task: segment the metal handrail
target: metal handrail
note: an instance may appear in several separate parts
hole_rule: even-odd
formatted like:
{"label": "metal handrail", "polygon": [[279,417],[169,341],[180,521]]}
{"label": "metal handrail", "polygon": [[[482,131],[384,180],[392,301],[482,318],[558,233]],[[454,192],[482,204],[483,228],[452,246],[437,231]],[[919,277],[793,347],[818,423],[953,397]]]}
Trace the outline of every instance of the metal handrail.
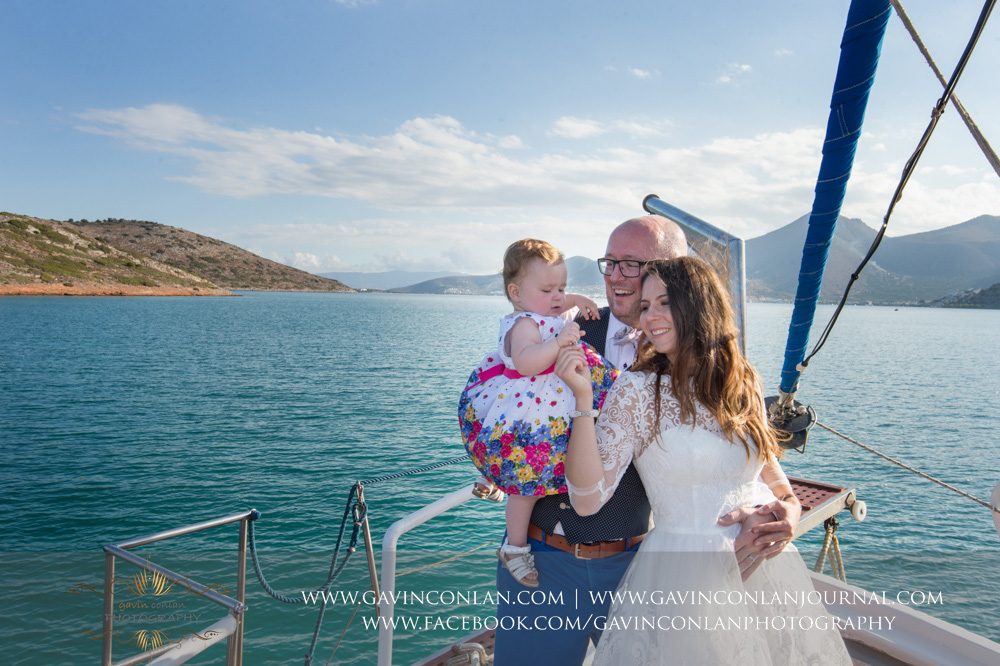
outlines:
{"label": "metal handrail", "polygon": [[378,666],[391,666],[392,653],[395,580],[396,576],[396,549],[398,540],[402,535],[430,519],[447,511],[473,498],[473,483],[452,492],[447,495],[393,523],[387,530],[383,539],[382,558],[381,592],[377,597],[379,616],[378,637]]}
{"label": "metal handrail", "polygon": [[729,288],[737,321],[740,346],[745,355],[746,327],[746,278],[745,243],[742,239],[667,203],[653,193],[644,198],[642,205],[647,212],[665,217],[680,225],[685,231],[689,245],[693,245],[692,240],[706,242],[721,250],[728,274]]}
{"label": "metal handrail", "polygon": [[[205,631],[214,631],[218,638],[206,642],[200,649],[186,651],[186,656],[173,658],[163,656],[176,646],[161,646],[118,662],[113,666],[127,666],[160,656],[156,663],[181,663],[228,635],[227,666],[242,666],[243,615],[247,608],[245,604],[246,551],[247,547],[247,522],[260,515],[253,509],[241,513],[169,530],[104,546],[105,558],[105,584],[102,659],[102,666],[112,666],[112,651],[115,571],[115,558],[119,558],[145,570],[170,580],[183,582],[189,591],[226,608],[228,614]],[[128,549],[212,528],[234,523],[240,522],[237,574],[237,591],[235,600],[173,571],[130,553]]]}

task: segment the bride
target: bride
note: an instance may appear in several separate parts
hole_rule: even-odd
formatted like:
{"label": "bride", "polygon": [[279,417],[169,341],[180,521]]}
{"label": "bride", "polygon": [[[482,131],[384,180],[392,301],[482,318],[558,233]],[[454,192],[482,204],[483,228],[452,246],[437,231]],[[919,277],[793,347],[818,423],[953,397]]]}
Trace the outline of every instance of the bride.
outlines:
{"label": "bride", "polygon": [[[609,499],[630,463],[634,461],[652,505],[655,523],[617,589],[597,651],[594,664],[848,664],[852,663],[833,621],[816,599],[806,567],[794,546],[755,561],[752,553],[742,563],[747,580],[743,581],[733,545],[740,525],[721,527],[719,517],[738,507],[763,504],[794,495],[775,458],[781,453],[765,415],[758,374],[739,351],[731,306],[718,278],[708,265],[693,257],[649,262],[643,280],[640,324],[646,340],[631,371],[623,372],[610,391],[595,425],[595,412],[575,412],[565,467],[573,508],[582,515],[593,514]],[[555,371],[571,389],[579,407],[593,405],[588,367],[581,351],[569,347],[560,354]]]}

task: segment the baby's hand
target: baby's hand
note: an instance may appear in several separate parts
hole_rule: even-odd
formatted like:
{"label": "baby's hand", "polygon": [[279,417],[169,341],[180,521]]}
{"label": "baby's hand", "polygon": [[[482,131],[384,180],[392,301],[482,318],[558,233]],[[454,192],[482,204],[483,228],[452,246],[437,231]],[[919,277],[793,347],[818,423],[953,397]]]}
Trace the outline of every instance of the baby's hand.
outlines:
{"label": "baby's hand", "polygon": [[572,305],[578,308],[583,319],[592,320],[596,320],[600,319],[599,308],[596,302],[586,296],[579,294],[569,294],[572,298]]}
{"label": "baby's hand", "polygon": [[560,333],[556,337],[557,343],[560,348],[568,347],[580,341],[582,333],[578,324],[574,322],[570,322],[565,325]]}

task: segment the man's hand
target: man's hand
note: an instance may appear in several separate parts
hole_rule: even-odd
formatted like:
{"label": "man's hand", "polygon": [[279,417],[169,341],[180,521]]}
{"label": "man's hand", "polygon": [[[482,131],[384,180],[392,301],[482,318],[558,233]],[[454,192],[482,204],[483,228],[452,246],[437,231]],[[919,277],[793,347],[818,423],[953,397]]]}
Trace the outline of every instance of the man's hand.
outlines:
{"label": "man's hand", "polygon": [[724,526],[741,523],[741,530],[734,544],[734,549],[740,569],[742,579],[746,581],[762,562],[777,555],[791,540],[802,509],[794,497],[784,502],[776,501],[763,505],[756,509],[752,507],[742,507],[722,516],[717,523]]}
{"label": "man's hand", "polygon": [[759,507],[757,513],[768,518],[776,518],[774,522],[766,522],[753,527],[753,534],[761,535],[755,541],[763,546],[763,553],[767,559],[771,559],[780,552],[792,539],[801,515],[801,506],[796,497],[794,495],[785,501],[777,500]]}

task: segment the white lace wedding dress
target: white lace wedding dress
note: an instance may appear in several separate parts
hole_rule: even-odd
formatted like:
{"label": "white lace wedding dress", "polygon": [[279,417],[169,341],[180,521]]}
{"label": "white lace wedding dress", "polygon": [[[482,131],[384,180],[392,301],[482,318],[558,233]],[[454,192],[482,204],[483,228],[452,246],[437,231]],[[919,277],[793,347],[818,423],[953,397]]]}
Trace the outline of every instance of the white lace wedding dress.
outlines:
{"label": "white lace wedding dress", "polygon": [[595,665],[616,664],[851,664],[845,645],[815,593],[802,558],[791,544],[778,556],[762,564],[746,582],[742,582],[732,546],[740,526],[720,527],[716,519],[733,509],[772,501],[774,497],[760,478],[762,466],[754,454],[749,462],[745,447],[728,442],[714,417],[699,405],[695,426],[680,423],[680,406],[670,390],[669,376],[662,379],[660,429],[654,433],[654,375],[624,372],[612,388],[597,424],[599,446],[605,470],[604,478],[592,488],[570,487],[571,501],[577,510],[597,510],[611,495],[630,462],[634,462],[647,491],[655,523],[618,587],[594,661]]}

